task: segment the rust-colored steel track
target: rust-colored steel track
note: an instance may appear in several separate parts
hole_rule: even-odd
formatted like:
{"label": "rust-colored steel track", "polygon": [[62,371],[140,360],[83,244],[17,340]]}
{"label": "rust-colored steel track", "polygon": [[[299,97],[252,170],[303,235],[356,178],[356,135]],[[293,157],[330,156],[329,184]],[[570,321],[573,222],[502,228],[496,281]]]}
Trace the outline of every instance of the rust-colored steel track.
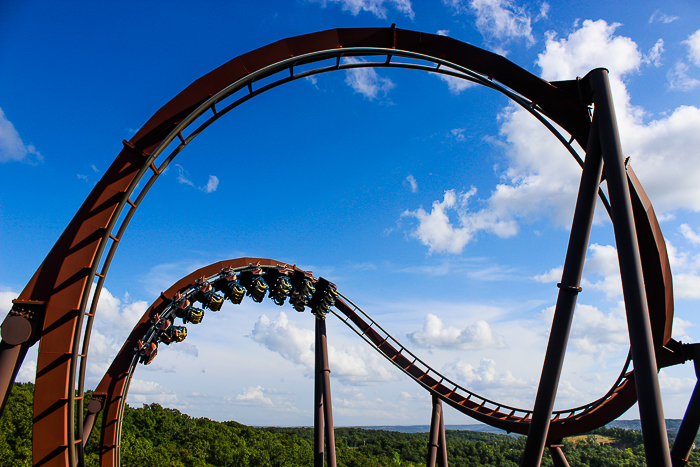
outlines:
{"label": "rust-colored steel track", "polygon": [[[158,336],[163,332],[162,323],[175,324],[172,310],[177,306],[177,298],[195,303],[201,277],[214,285],[214,292],[221,292],[226,283],[221,277],[253,268],[260,270],[263,277],[268,270],[300,271],[294,266],[270,259],[252,258],[239,258],[211,264],[195,271],[181,279],[160,296],[147,310],[132,331],[94,392],[86,421],[85,437],[88,437],[98,413],[103,410],[100,456],[102,467],[115,467],[119,465],[119,449],[122,415],[130,380],[141,357],[138,348],[146,348],[150,342],[158,342]],[[487,399],[450,380],[416,356],[350,300],[339,293],[333,313],[391,363],[429,392],[461,412],[491,426],[526,435],[530,425],[532,410],[513,407]],[[629,359],[620,376],[607,393],[600,398],[582,406],[554,412],[547,441],[548,446],[567,436],[581,434],[606,424],[620,416],[636,402],[634,371],[628,371]],[[318,284],[311,272],[304,272],[304,276]]]}
{"label": "rust-colored steel track", "polygon": [[[554,82],[544,81],[502,57],[451,38],[392,28],[336,29],[284,39],[237,57],[195,81],[154,114],[124,147],[78,211],[21,294],[3,323],[0,347],[0,400],[5,404],[11,384],[29,347],[40,341],[34,400],[34,422],[33,465],[59,466],[74,465],[82,456],[82,392],[91,327],[100,293],[112,259],[124,232],[144,196],[173,158],[206,127],[241,103],[271,88],[312,74],[363,66],[394,66],[446,74],[473,81],[501,92],[529,111],[554,133],[581,164],[581,159],[571,147],[570,142],[577,141],[581,147],[586,148],[591,123],[588,106],[591,101],[588,79]],[[673,310],[670,272],[664,244],[650,204],[630,169],[632,202],[653,329],[653,338],[659,363],[677,361],[676,353],[663,351],[663,344],[669,343]],[[353,64],[340,63],[343,55],[381,57],[380,62]],[[335,65],[321,66],[315,70],[296,72],[295,67],[316,63],[335,58]],[[257,81],[286,70],[286,77],[257,88]],[[97,280],[95,298],[88,308],[88,295],[96,276]],[[609,398],[633,397],[621,389]],[[470,405],[452,398],[444,398],[453,406]],[[149,172],[150,176],[137,193],[137,185]],[[561,135],[550,122],[556,123],[568,136]],[[401,57],[413,59],[410,63],[398,63]],[[163,151],[174,148],[168,156]]]}

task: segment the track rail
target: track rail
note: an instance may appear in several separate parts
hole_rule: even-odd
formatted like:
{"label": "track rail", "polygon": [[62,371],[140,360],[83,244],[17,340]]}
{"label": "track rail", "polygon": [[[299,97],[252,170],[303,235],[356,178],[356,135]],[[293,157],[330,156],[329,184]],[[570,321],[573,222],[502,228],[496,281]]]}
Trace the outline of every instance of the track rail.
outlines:
{"label": "track rail", "polygon": [[[587,80],[546,82],[500,56],[447,37],[392,28],[334,29],[281,40],[237,57],[195,81],[155,113],[125,146],[90,194],[17,300],[3,325],[3,340],[0,346],[0,397],[4,406],[11,385],[28,348],[40,341],[34,402],[33,465],[57,466],[72,465],[82,462],[83,392],[91,329],[101,291],[114,255],[125,231],[142,200],[171,161],[197,136],[220,117],[261,93],[290,81],[315,74],[357,67],[399,67],[446,74],[475,82],[502,93],[529,111],[556,136],[580,164],[582,159],[571,146],[574,141],[586,148],[591,122],[589,113],[590,95]],[[674,356],[664,356],[664,345],[669,342],[673,312],[671,277],[663,238],[649,202],[630,168],[628,174],[632,191],[632,203],[651,317],[657,360],[672,361]],[[353,64],[342,62],[346,56],[362,56],[372,60]],[[88,304],[91,287],[97,277],[97,285],[92,305]],[[335,61],[328,66],[321,64],[324,60]],[[615,396],[627,394],[622,388]]]}
{"label": "track rail", "polygon": [[[156,356],[159,343],[172,343],[167,331],[177,318],[187,321],[187,307],[194,307],[199,301],[204,311],[207,307],[208,300],[203,293],[203,284],[208,284],[209,292],[239,304],[243,296],[232,300],[228,277],[239,278],[247,296],[251,296],[252,286],[250,282],[252,271],[257,271],[256,275],[271,282],[280,276],[279,271],[292,278],[292,286],[276,304],[280,305],[302,288],[301,280],[307,279],[316,285],[329,282],[288,264],[270,259],[254,258],[238,258],[206,266],[184,277],[165,292],[149,308],[136,325],[93,394],[94,403],[89,404],[87,423],[95,419],[100,411],[104,411],[100,454],[102,467],[115,467],[119,465],[119,444],[123,412],[130,382],[139,362],[149,364]],[[339,319],[386,359],[419,385],[460,412],[487,424],[507,431],[527,435],[533,410],[515,407],[486,398],[468,389],[439,372],[408,349],[358,306],[339,292],[333,307],[329,311]],[[630,408],[637,401],[633,371],[629,371],[630,361],[629,356],[619,376],[608,392],[598,399],[577,407],[553,412],[547,442],[551,445],[564,437],[584,433],[610,422]],[[295,304],[296,311],[310,309],[314,300],[310,297],[303,305]],[[272,297],[274,285],[269,284],[270,288],[253,300],[261,302],[266,292]],[[91,432],[87,428],[84,442]]]}

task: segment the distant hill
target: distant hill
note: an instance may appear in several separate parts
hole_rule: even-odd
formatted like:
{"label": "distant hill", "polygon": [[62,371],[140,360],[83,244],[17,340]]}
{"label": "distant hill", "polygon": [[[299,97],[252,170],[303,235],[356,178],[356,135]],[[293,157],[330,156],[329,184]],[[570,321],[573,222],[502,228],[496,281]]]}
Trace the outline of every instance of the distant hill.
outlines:
{"label": "distant hill", "polygon": [[[381,430],[405,433],[426,433],[430,431],[430,425],[416,425],[402,426],[357,426],[356,428],[371,430]],[[502,434],[506,434],[506,431],[483,424],[471,424],[467,425],[445,425],[445,430],[469,431],[491,433]]]}

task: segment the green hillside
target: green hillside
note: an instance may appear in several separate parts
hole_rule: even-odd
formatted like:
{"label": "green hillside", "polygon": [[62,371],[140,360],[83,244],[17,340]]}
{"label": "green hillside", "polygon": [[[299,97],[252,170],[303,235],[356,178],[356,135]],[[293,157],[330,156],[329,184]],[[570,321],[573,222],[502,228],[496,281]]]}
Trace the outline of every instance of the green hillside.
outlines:
{"label": "green hillside", "polygon": [[[174,409],[165,408],[155,403],[138,408],[127,407],[124,414],[122,442],[122,466],[127,467],[200,467],[247,466],[292,467],[313,465],[313,428],[252,428],[233,421],[218,422],[203,418],[193,418]],[[338,465],[343,467],[414,466],[425,465],[428,434],[354,428],[337,428],[336,433]],[[591,434],[566,440],[564,450],[571,467],[588,466],[596,467],[645,466],[641,434],[637,431],[618,428],[602,428]],[[447,430],[449,465],[472,467],[517,467],[526,438],[482,432]],[[0,424],[0,466],[7,467],[31,466],[31,427],[33,384],[16,384]],[[100,434],[94,432],[86,449],[86,467],[98,467],[97,442]],[[700,457],[694,452],[689,465],[700,467]],[[548,454],[541,465],[552,466]]]}

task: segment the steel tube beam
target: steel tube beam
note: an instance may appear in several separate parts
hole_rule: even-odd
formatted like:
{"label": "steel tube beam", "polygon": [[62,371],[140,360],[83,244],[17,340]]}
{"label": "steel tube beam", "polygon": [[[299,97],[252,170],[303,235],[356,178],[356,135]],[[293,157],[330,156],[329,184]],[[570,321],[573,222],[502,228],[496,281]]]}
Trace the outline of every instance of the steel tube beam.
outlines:
{"label": "steel tube beam", "polygon": [[[671,452],[671,458],[674,467],[681,467],[687,465],[687,460],[693,447],[700,425],[700,379],[696,384],[685,413],[677,433]],[[700,375],[700,360],[696,358],[694,361],[696,377]]]}
{"label": "steel tube beam", "polygon": [[552,325],[530,426],[521,465],[525,467],[536,467],[540,465],[546,442],[555,398],[564,358],[580,284],[602,171],[602,162],[597,132],[594,124],[588,138],[587,153],[581,178],[569,242],[566,254]]}
{"label": "steel tube beam", "polygon": [[691,396],[690,401],[679,428],[671,451],[671,455],[673,467],[682,467],[687,465],[687,460],[691,451],[700,426],[700,381],[698,381]]}
{"label": "steel tube beam", "polygon": [[13,383],[19,370],[30,345],[26,343],[18,345],[12,345],[0,340],[0,414],[2,414],[10,395]]}
{"label": "steel tube beam", "polygon": [[432,403],[431,424],[428,444],[427,467],[435,467],[438,455],[440,422],[442,417],[441,408],[441,401],[434,394],[432,397]]}
{"label": "steel tube beam", "polygon": [[323,383],[321,347],[320,337],[321,329],[318,318],[315,323],[315,366],[314,389],[314,467],[324,467],[324,428]]}
{"label": "steel tube beam", "polygon": [[602,156],[604,161],[621,276],[636,386],[647,465],[671,467],[671,463],[654,349],[647,299],[644,289],[644,281],[625,165],[618,132],[607,69],[595,69],[587,75],[590,86],[593,92],[594,112],[597,118]]}
{"label": "steel tube beam", "polygon": [[441,400],[438,399],[438,403],[440,404],[440,416],[439,439],[439,452],[437,462],[440,467],[448,467],[447,450],[446,436],[445,432],[444,415],[442,404]]}
{"label": "steel tube beam", "polygon": [[328,361],[327,342],[325,316],[316,315],[316,330],[318,346],[315,351],[319,355],[320,373],[320,379],[322,387],[321,396],[321,409],[323,413],[323,417],[326,449],[327,465],[333,467],[337,467],[335,444],[330,385],[330,370]]}
{"label": "steel tube beam", "polygon": [[561,448],[561,446],[556,445],[549,446],[550,455],[551,455],[554,467],[570,467],[570,466]]}

